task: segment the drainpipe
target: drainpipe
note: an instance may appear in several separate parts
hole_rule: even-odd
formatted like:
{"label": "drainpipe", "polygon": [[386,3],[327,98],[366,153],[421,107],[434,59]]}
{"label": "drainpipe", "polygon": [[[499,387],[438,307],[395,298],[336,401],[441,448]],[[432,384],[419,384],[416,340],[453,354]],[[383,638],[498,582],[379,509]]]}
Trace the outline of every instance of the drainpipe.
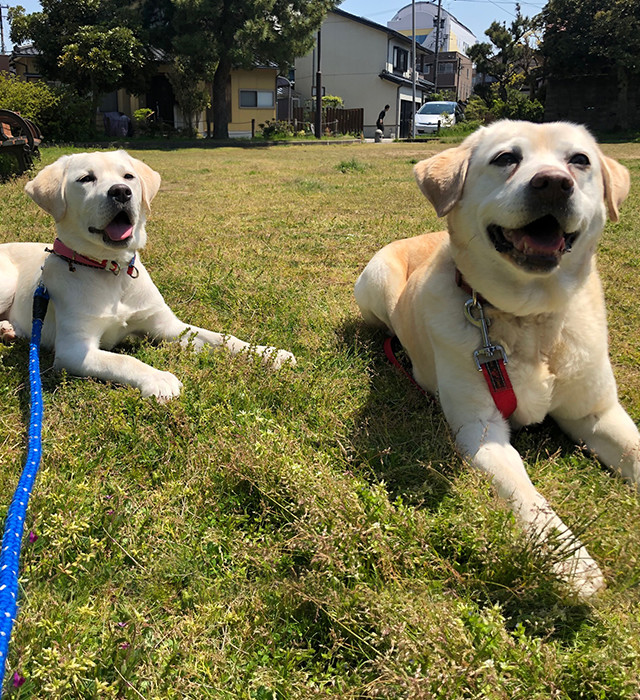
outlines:
{"label": "drainpipe", "polygon": [[417,51],[416,42],[416,11],[415,0],[412,0],[412,79],[412,105],[411,128],[411,136],[414,140],[416,136],[416,128],[414,115],[416,111],[416,49]]}
{"label": "drainpipe", "polygon": [[315,128],[315,135],[317,139],[321,139],[322,135],[321,131],[322,121],[322,88],[321,65],[321,30],[318,30],[317,37],[317,61],[316,84],[316,93]]}
{"label": "drainpipe", "polygon": [[438,0],[438,4],[436,24],[436,38],[434,65],[434,92],[437,92],[438,86],[439,51],[440,28],[441,16],[441,0]]}

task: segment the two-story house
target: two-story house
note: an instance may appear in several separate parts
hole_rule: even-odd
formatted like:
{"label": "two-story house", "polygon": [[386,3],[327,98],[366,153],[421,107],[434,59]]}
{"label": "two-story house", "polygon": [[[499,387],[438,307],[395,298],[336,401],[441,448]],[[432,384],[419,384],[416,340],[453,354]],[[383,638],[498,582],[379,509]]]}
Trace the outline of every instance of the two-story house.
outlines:
{"label": "two-story house", "polygon": [[[433,56],[418,68],[428,80],[434,82],[436,91],[446,90],[455,93],[457,99],[461,101],[467,100],[473,90],[473,63],[468,57],[468,49],[477,42],[476,35],[445,9],[432,2],[415,2],[415,27],[416,41],[436,53],[436,37],[438,42],[438,56],[436,61]],[[413,5],[407,5],[398,11],[387,24],[388,27],[408,36],[413,34]]]}
{"label": "two-story house", "polygon": [[[321,27],[320,38],[320,65],[323,93],[342,97],[345,108],[364,108],[364,133],[366,137],[374,137],[377,116],[387,103],[390,107],[384,120],[384,134],[405,137],[410,135],[411,121],[414,113],[433,90],[433,83],[418,72],[416,76],[416,96],[414,102],[411,59],[412,39],[392,29],[341,10],[336,9],[328,13]],[[302,100],[313,102],[317,67],[317,45],[312,52],[295,60],[295,90]],[[418,44],[416,57],[419,66],[427,56],[433,57],[432,52]]]}

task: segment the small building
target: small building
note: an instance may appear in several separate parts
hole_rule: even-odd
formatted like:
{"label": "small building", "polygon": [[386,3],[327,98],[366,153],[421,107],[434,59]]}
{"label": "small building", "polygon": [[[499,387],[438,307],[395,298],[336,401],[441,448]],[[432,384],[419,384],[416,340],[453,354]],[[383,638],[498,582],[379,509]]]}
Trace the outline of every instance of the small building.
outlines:
{"label": "small building", "polygon": [[[229,80],[228,93],[230,100],[229,137],[251,137],[252,129],[259,130],[259,124],[276,119],[276,82],[279,69],[274,65],[255,67],[249,70],[241,69],[232,70]],[[185,121],[176,100],[169,76],[170,66],[166,54],[154,49],[153,54],[158,71],[151,79],[145,94],[133,95],[123,89],[104,95],[100,107],[100,114],[96,115],[98,128],[102,128],[104,114],[123,114],[131,119],[136,109],[147,108],[153,110],[154,118],[175,129],[185,128]],[[28,80],[42,79],[37,66],[38,50],[30,44],[14,47],[11,57],[12,71]],[[202,136],[212,132],[212,127],[209,109],[196,116],[194,126]]]}
{"label": "small building", "polygon": [[444,51],[438,53],[437,57],[433,55],[426,57],[420,68],[426,77],[434,83],[436,93],[447,90],[454,93],[457,101],[466,101],[471,95],[473,91],[473,81],[474,77],[473,64],[469,57],[455,51]]}
{"label": "small building", "polygon": [[[466,57],[469,47],[477,43],[477,39],[473,32],[442,7],[439,8],[435,2],[415,2],[415,25],[416,41],[432,51],[436,52],[436,35],[438,35],[438,52],[457,52]],[[412,15],[413,13],[412,4],[408,4],[399,10],[387,24],[389,28],[406,35],[412,35],[413,27]],[[436,32],[439,14],[440,28]]]}

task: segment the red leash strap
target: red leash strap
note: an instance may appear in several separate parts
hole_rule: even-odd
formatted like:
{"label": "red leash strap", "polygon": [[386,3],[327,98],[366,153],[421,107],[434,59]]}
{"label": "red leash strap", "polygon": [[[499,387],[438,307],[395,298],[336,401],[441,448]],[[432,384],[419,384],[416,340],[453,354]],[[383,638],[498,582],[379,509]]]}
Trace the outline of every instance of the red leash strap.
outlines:
{"label": "red leash strap", "polygon": [[490,320],[484,316],[483,304],[490,306],[487,301],[467,284],[460,272],[456,268],[456,284],[471,297],[465,302],[465,315],[468,321],[479,329],[482,337],[482,345],[473,354],[478,369],[482,372],[493,400],[504,419],[508,420],[517,407],[517,399],[505,366],[507,361],[507,354],[501,345],[492,342],[489,336]]}
{"label": "red leash strap", "polygon": [[[506,421],[517,408],[517,401],[503,358],[489,360],[482,363],[479,368],[482,372],[493,400],[496,406]],[[393,348],[394,341],[399,342],[396,336],[388,336],[384,342],[384,352],[389,362],[395,367],[424,395],[431,398],[429,394],[418,384],[412,375],[398,359]]]}
{"label": "red leash strap", "polygon": [[404,374],[407,378],[423,395],[427,396],[427,392],[418,384],[412,375],[397,358],[393,346],[393,341],[395,340],[399,343],[396,336],[388,336],[384,342],[384,351],[387,358],[390,363]]}
{"label": "red leash strap", "polygon": [[499,411],[506,420],[513,414],[517,407],[517,400],[505,366],[504,360],[500,358],[486,362],[481,365],[481,370],[486,382],[494,402]]}

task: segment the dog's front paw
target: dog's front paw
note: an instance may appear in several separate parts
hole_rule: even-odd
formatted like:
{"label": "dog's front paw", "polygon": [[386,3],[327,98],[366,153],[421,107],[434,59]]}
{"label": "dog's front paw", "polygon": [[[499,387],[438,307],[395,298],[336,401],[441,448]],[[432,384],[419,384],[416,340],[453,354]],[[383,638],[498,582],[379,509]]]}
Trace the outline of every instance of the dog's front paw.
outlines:
{"label": "dog's front paw", "polygon": [[159,370],[139,385],[143,397],[155,396],[158,401],[163,403],[180,395],[182,387],[182,383],[172,374],[169,372]]}
{"label": "dog's front paw", "polygon": [[16,334],[14,329],[12,325],[9,321],[3,320],[5,321],[0,321],[0,341],[7,344],[11,343],[16,340]]}
{"label": "dog's front paw", "polygon": [[265,362],[272,366],[274,369],[278,369],[286,363],[290,363],[293,367],[297,362],[295,356],[290,352],[272,347],[264,347],[258,349]]}
{"label": "dog's front paw", "polygon": [[565,560],[555,563],[553,567],[555,573],[562,579],[573,594],[581,600],[587,600],[606,587],[605,579],[598,565],[583,546],[580,546],[572,556]]}

